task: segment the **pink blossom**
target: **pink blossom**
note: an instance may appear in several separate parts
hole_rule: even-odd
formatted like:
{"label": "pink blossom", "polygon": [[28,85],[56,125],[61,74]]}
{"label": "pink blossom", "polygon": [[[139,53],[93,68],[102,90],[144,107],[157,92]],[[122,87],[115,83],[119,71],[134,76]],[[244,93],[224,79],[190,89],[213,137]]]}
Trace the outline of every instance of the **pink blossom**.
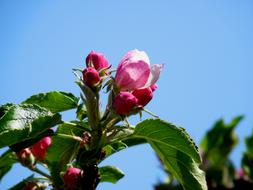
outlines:
{"label": "pink blossom", "polygon": [[99,75],[99,72],[95,69],[92,67],[88,67],[82,72],[83,74],[83,80],[87,85],[91,87],[98,83],[101,79]]}
{"label": "pink blossom", "polygon": [[66,186],[68,190],[73,190],[78,189],[79,184],[80,186],[81,178],[81,170],[78,168],[68,168],[66,172],[63,177],[65,186]]}
{"label": "pink blossom", "polygon": [[149,87],[154,84],[155,84],[159,77],[161,71],[163,67],[163,65],[156,64],[151,66],[150,67],[150,62],[148,57],[146,53],[144,51],[140,51],[136,49],[136,50],[129,51],[122,59],[119,64],[117,70],[116,74],[115,79],[117,85],[120,89],[122,91],[132,91],[141,88]]}
{"label": "pink blossom", "polygon": [[45,137],[40,140],[36,143],[30,147],[30,149],[33,154],[35,158],[41,161],[43,161],[45,159],[47,150],[50,147],[51,143],[51,137],[47,136],[49,137]]}
{"label": "pink blossom", "polygon": [[132,94],[136,97],[138,101],[137,100],[137,104],[143,107],[148,104],[153,97],[153,93],[150,87],[147,88],[139,89],[133,91]]}
{"label": "pink blossom", "polygon": [[121,115],[125,115],[130,113],[133,108],[133,107],[137,105],[137,100],[135,96],[132,93],[128,92],[121,92],[114,98],[113,103],[113,107],[115,110],[117,114]]}
{"label": "pink blossom", "polygon": [[97,70],[99,71],[100,70],[108,67],[109,65],[107,60],[103,54],[98,52],[93,51],[92,50],[86,58],[86,63],[87,67],[93,67]]}

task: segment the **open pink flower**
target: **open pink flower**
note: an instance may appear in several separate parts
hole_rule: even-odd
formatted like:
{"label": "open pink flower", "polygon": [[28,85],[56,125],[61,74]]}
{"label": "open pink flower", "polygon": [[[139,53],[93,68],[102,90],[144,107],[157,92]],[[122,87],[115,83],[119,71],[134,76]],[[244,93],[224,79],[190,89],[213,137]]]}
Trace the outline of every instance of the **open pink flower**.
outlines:
{"label": "open pink flower", "polygon": [[150,67],[150,62],[148,57],[146,53],[144,51],[140,51],[136,49],[137,50],[132,50],[127,53],[120,62],[118,66],[116,74],[115,79],[117,85],[120,89],[120,91],[132,91],[137,89],[142,88],[150,87],[151,85],[155,84],[159,77],[161,71],[163,67],[163,65],[156,64],[151,66]]}

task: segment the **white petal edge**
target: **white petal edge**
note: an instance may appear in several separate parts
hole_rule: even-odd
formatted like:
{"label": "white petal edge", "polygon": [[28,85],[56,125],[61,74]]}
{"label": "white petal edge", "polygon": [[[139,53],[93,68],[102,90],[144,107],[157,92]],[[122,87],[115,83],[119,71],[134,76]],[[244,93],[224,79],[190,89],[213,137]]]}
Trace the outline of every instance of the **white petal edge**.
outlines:
{"label": "white petal edge", "polygon": [[143,88],[149,87],[157,82],[158,78],[159,80],[160,73],[162,70],[164,66],[164,64],[155,64],[151,66],[150,69],[151,72],[147,81],[144,87]]}

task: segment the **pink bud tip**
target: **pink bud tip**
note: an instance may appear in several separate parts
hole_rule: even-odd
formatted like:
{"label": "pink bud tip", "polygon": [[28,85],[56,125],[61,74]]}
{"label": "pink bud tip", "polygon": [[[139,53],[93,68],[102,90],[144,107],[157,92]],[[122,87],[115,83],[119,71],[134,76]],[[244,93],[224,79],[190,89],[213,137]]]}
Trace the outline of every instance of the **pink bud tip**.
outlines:
{"label": "pink bud tip", "polygon": [[102,69],[107,68],[109,65],[107,60],[104,55],[98,52],[93,51],[92,50],[86,58],[86,63],[87,67],[92,67],[92,66],[98,71]]}
{"label": "pink bud tip", "polygon": [[78,189],[79,186],[81,181],[81,170],[78,168],[68,168],[63,177],[65,186],[68,188],[66,189],[73,190]]}
{"label": "pink bud tip", "polygon": [[50,147],[51,143],[51,137],[45,137],[43,138],[39,141],[30,147],[32,154],[33,152],[34,157],[41,161],[43,161],[45,159],[47,150]]}
{"label": "pink bud tip", "polygon": [[113,103],[113,107],[115,110],[117,114],[121,115],[125,115],[130,113],[133,107],[137,105],[137,100],[135,96],[129,92],[121,92],[114,98]]}
{"label": "pink bud tip", "polygon": [[138,102],[137,101],[138,105],[139,105],[143,107],[148,104],[153,97],[153,93],[151,89],[152,88],[147,87],[149,88],[139,89],[138,89],[132,92],[133,95],[137,98]]}
{"label": "pink bud tip", "polygon": [[101,79],[99,75],[99,72],[95,69],[93,67],[89,67],[85,69],[84,68],[83,75],[83,80],[87,85],[91,87],[98,83]]}

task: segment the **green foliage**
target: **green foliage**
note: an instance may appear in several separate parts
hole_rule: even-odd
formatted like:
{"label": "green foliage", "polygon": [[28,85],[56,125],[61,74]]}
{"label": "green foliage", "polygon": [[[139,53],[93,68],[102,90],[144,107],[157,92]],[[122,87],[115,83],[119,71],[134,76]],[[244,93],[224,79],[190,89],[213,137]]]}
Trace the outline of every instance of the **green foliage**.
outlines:
{"label": "green foliage", "polygon": [[124,173],[119,169],[115,167],[111,166],[103,166],[99,168],[99,172],[101,180],[101,182],[110,182],[115,184],[116,183],[122,178],[124,177]]}
{"label": "green foliage", "polygon": [[204,153],[204,158],[208,159],[209,163],[210,161],[212,165],[218,166],[222,166],[227,159],[229,154],[238,142],[238,138],[235,133],[234,130],[241,120],[242,120],[243,116],[238,116],[233,119],[229,124],[226,124],[222,119],[217,121],[211,129],[212,130],[208,131],[204,138],[202,139],[201,144],[200,146]]}
{"label": "green foliage", "polygon": [[15,164],[17,161],[16,155],[11,150],[7,150],[7,151],[3,153],[0,157],[0,182],[2,178],[12,167],[14,163]]}
{"label": "green foliage", "polygon": [[36,104],[49,110],[53,113],[61,112],[75,108],[77,108],[79,99],[72,94],[71,93],[61,92],[53,91],[55,92],[42,93],[35,95],[32,96],[23,102],[23,104]]}
{"label": "green foliage", "polygon": [[252,132],[251,136],[250,136],[245,139],[246,149],[245,153],[243,154],[242,163],[241,162],[242,167],[247,175],[251,178],[252,182],[253,180],[253,134]]}
{"label": "green foliage", "polygon": [[134,137],[147,139],[146,140],[152,147],[156,152],[171,174],[178,179],[185,189],[190,190],[203,190],[207,189],[206,185],[205,176],[204,172],[199,169],[199,165],[201,161],[198,151],[194,143],[185,130],[174,125],[158,119],[149,119],[142,122],[137,125],[135,130]]}
{"label": "green foliage", "polygon": [[80,142],[71,137],[83,135],[81,134],[85,131],[78,128],[73,124],[64,123],[60,125],[59,125],[56,132],[55,136],[52,137],[52,144],[47,151],[47,154],[46,159],[49,165],[49,168],[52,174],[53,179],[56,184],[60,184],[62,183],[62,179],[60,175],[61,172],[65,170],[68,163],[72,163],[70,162],[75,158],[79,148]]}
{"label": "green foliage", "polygon": [[26,186],[28,182],[33,180],[34,176],[35,175],[32,175],[28,177],[23,180],[15,185],[9,189],[7,190],[20,190],[25,189]]}
{"label": "green foliage", "polygon": [[35,137],[40,134],[44,131],[60,123],[61,121],[61,117],[58,113],[54,114],[47,110],[36,105],[27,104],[21,105],[8,104],[1,107],[2,112],[2,116],[0,119],[0,148],[5,146],[9,146],[28,139]]}

